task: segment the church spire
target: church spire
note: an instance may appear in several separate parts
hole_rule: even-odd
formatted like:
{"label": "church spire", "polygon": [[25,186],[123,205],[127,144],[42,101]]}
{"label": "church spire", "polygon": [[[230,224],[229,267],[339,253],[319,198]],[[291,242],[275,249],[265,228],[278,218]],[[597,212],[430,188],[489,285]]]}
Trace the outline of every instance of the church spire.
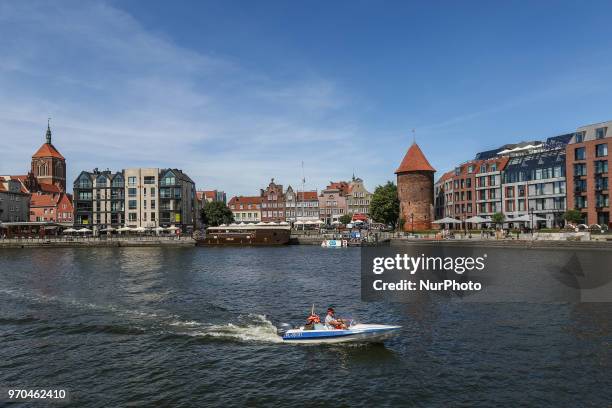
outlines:
{"label": "church spire", "polygon": [[46,133],[46,142],[47,144],[51,144],[52,132],[51,134],[50,125],[50,118],[48,118],[48,125]]}

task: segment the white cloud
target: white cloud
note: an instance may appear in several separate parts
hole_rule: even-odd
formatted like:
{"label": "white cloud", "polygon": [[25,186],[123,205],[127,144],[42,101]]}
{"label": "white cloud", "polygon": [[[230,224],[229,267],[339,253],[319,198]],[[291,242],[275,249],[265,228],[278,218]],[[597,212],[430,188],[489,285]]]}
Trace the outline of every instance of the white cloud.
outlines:
{"label": "white cloud", "polygon": [[127,13],[100,3],[12,3],[0,4],[0,38],[8,39],[0,43],[0,134],[15,143],[9,143],[13,152],[2,162],[0,173],[24,173],[29,165],[29,157],[43,141],[46,116],[51,114],[55,143],[68,161],[70,181],[82,170],[96,167],[118,169],[130,166],[180,167],[193,177],[199,187],[227,189],[230,193],[255,193],[272,177],[286,184],[295,184],[301,177],[300,161],[305,160],[313,188],[322,186],[331,178],[342,178],[350,174],[351,167],[337,157],[340,150],[358,161],[365,160],[364,139],[356,138],[360,128],[342,112],[350,100],[329,80],[306,75],[295,81],[280,81],[261,72],[249,72],[230,58],[213,57],[180,47],[158,33],[152,33]]}

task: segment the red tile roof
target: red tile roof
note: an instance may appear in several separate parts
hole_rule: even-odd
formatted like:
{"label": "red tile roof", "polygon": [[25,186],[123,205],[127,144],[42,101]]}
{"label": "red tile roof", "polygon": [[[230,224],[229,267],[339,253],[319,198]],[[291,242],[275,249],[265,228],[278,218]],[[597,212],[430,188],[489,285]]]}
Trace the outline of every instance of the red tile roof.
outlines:
{"label": "red tile roof", "polygon": [[52,157],[61,159],[65,159],[64,158],[54,146],[50,143],[44,143],[32,157],[34,158],[39,157]]}
{"label": "red tile roof", "polygon": [[56,207],[58,200],[59,196],[44,194],[40,194],[31,194],[30,207]]}
{"label": "red tile roof", "polygon": [[308,200],[313,200],[318,201],[318,195],[317,191],[306,191],[304,192],[298,192],[297,194],[298,200],[303,200],[301,199]]}
{"label": "red tile roof", "polygon": [[395,172],[396,174],[400,173],[416,171],[430,171],[435,172],[435,170],[430,164],[421,150],[417,144],[413,143],[407,152],[398,168]]}
{"label": "red tile roof", "polygon": [[235,196],[230,199],[229,204],[230,205],[238,203],[243,204],[260,204],[262,201],[262,197],[258,196]]}
{"label": "red tile roof", "polygon": [[47,183],[39,183],[40,190],[41,190],[46,193],[59,193],[61,192],[60,188],[55,185]]}

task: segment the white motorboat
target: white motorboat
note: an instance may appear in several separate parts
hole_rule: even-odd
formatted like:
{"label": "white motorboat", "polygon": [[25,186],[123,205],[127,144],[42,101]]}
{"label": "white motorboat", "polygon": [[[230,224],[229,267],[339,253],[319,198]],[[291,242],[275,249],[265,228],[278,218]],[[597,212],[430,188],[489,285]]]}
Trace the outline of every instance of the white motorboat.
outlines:
{"label": "white motorboat", "polygon": [[402,326],[397,326],[377,324],[357,324],[349,326],[347,329],[339,329],[327,328],[324,324],[318,323],[311,329],[306,329],[302,327],[285,331],[282,338],[284,342],[289,343],[312,344],[337,343],[346,343],[350,342],[357,343],[380,343],[398,334]]}

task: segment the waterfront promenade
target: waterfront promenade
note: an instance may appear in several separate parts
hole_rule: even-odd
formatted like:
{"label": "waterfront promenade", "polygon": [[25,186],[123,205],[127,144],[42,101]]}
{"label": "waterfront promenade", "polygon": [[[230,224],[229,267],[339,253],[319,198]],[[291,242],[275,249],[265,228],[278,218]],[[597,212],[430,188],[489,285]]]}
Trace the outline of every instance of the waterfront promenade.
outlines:
{"label": "waterfront promenade", "polygon": [[153,247],[157,246],[164,247],[188,247],[195,246],[195,241],[193,238],[184,236],[143,236],[141,237],[115,237],[111,238],[105,237],[57,237],[0,239],[0,248],[36,248],[47,247],[51,248],[74,247]]}

